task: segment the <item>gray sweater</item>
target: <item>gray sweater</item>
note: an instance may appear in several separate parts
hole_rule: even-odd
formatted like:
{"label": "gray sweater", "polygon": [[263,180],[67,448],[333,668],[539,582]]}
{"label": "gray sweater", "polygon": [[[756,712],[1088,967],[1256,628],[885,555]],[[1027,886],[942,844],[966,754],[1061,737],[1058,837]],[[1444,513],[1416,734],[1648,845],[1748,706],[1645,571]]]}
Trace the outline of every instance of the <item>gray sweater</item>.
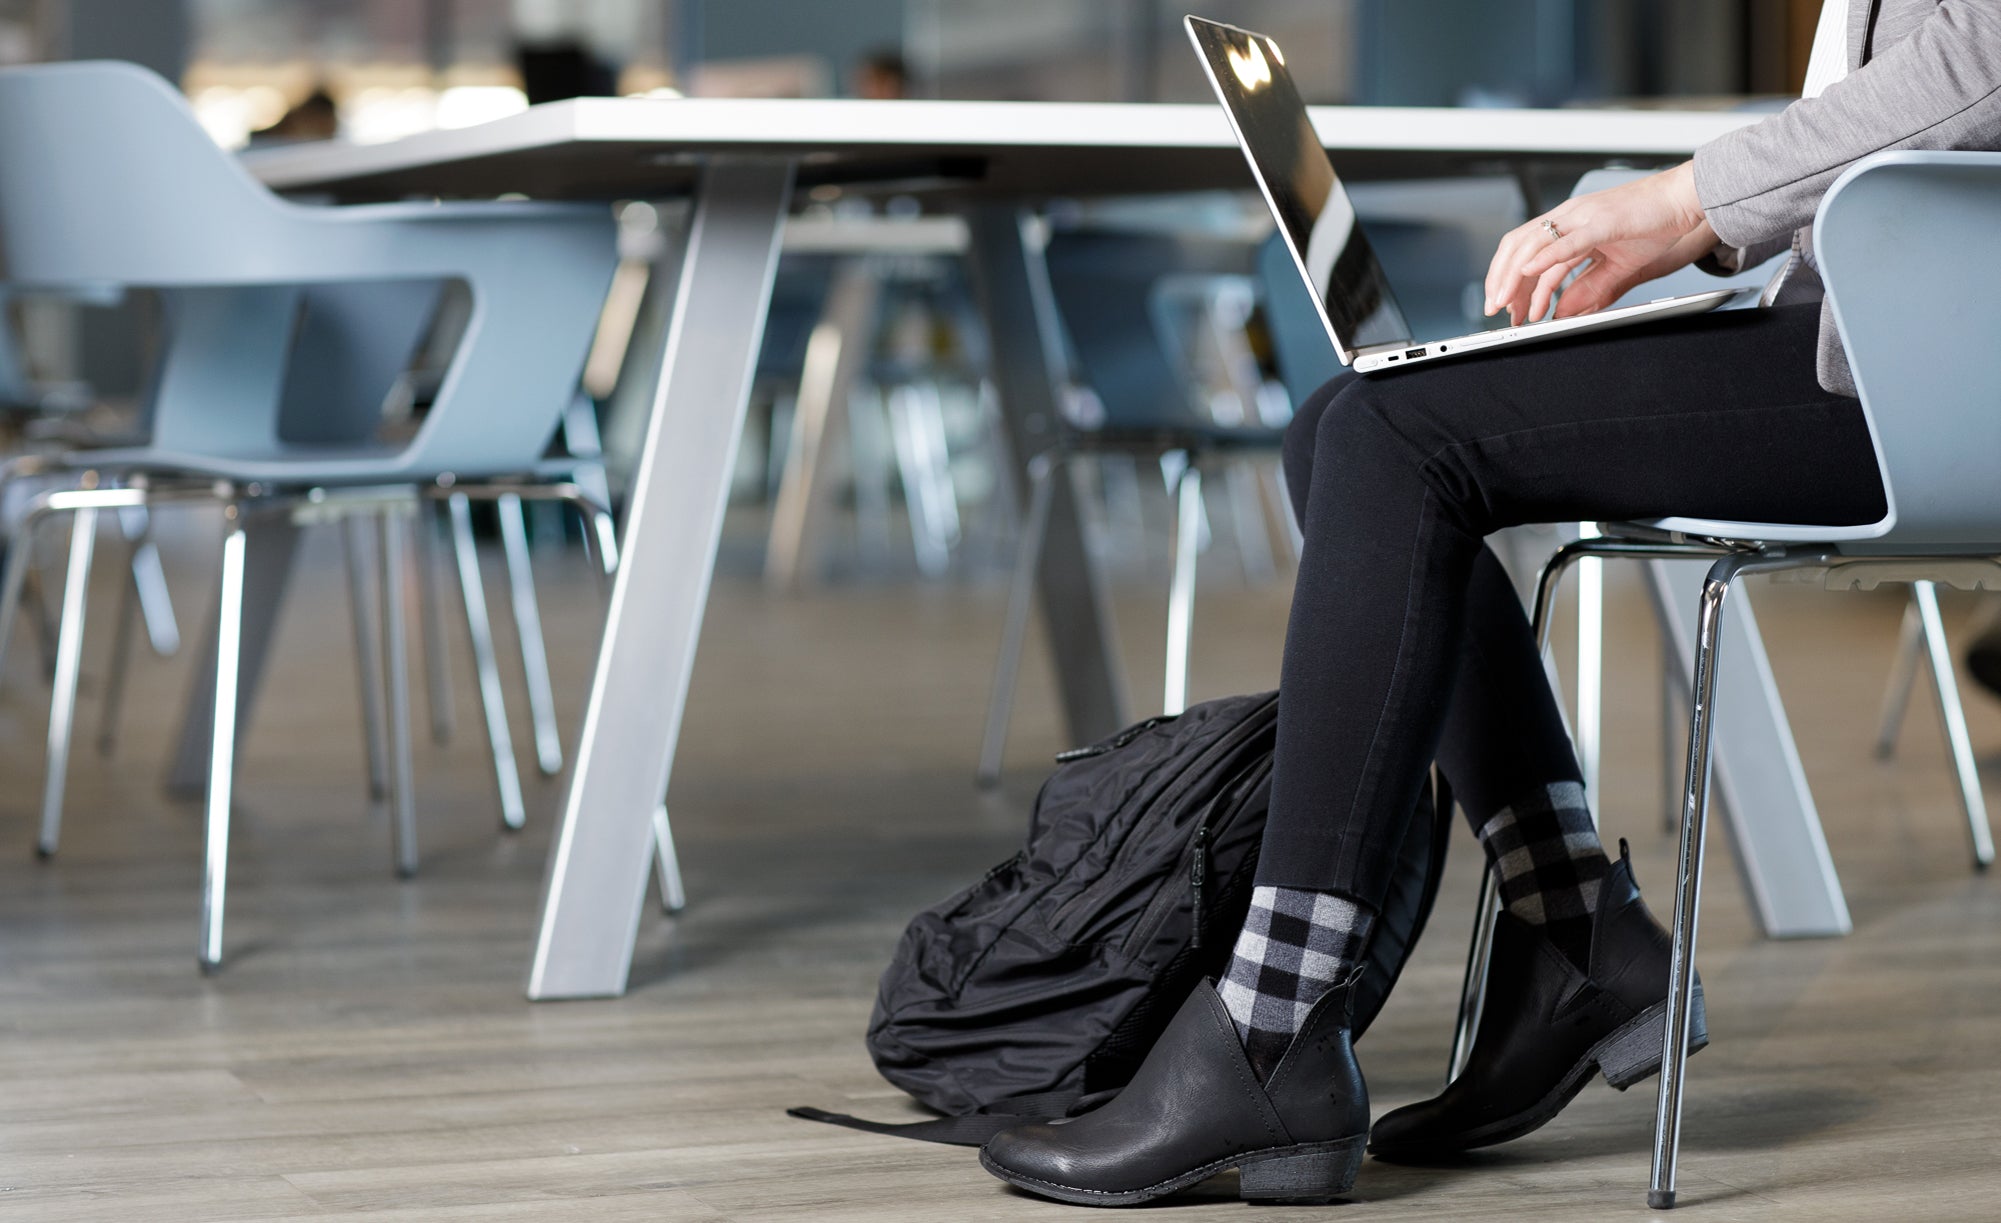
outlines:
{"label": "gray sweater", "polygon": [[[1810,225],[1821,197],[1842,171],[1869,154],[1888,149],[2001,149],[2001,0],[1850,0],[1847,41],[1849,73],[1816,98],[1804,98],[1765,120],[1714,139],[1694,152],[1694,174],[1698,198],[1725,249],[1717,253],[1724,268],[1754,265],[1789,245],[1810,265]],[[1819,379],[1827,390],[1854,395],[1854,385],[1829,311],[1823,304],[1818,357]]]}

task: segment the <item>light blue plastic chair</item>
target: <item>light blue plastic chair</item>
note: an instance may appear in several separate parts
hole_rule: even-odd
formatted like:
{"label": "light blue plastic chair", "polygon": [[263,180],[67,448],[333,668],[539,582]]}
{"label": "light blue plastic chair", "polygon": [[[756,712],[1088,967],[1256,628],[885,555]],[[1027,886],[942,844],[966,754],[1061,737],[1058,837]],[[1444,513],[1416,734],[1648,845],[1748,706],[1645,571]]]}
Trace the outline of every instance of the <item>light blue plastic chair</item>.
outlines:
{"label": "light blue plastic chair", "polygon": [[1990,280],[2001,259],[2001,153],[1895,152],[1872,156],[1840,176],[1821,204],[1814,228],[1814,246],[1875,447],[1888,510],[1880,522],[1848,527],[1672,518],[1634,524],[1605,524],[1606,535],[1569,544],[1544,569],[1537,595],[1539,619],[1561,572],[1583,557],[1669,558],[1714,557],[1700,597],[1673,923],[1673,951],[1648,1205],[1665,1210],[1674,1204],[1704,845],[1721,617],[1730,589],[1745,575],[1795,570],[1833,589],[1869,589],[1884,582],[1943,583],[1965,589],[2001,589],[2001,485],[1993,469],[2001,448],[2001,369],[1990,359],[2001,316]]}
{"label": "light blue plastic chair", "polygon": [[[533,474],[572,397],[616,260],[613,219],[600,207],[541,204],[396,204],[330,209],[301,206],[272,195],[207,138],[180,96],[161,78],[134,65],[105,62],[0,69],[0,279],[37,290],[111,286],[159,291],[169,331],[149,406],[151,438],[147,446],[75,455],[83,487],[43,495],[32,518],[74,512],[70,590],[57,662],[73,677],[82,632],[81,589],[98,511],[184,498],[220,499],[227,518],[219,603],[216,690],[206,808],[206,864],[199,958],[206,970],[220,965],[248,518],[254,512],[310,505],[311,516],[380,515],[385,670],[399,678],[405,667],[401,598],[403,530],[417,490]],[[374,418],[339,395],[318,407],[286,381],[315,351],[306,303],[332,285],[464,283],[473,302],[465,333],[428,411],[409,438],[378,438]],[[400,871],[415,868],[406,690],[391,681],[388,723]],[[5,642],[25,567],[18,548],[0,591],[0,642]],[[146,476],[147,485],[106,488],[90,472]],[[66,766],[68,745],[51,733],[51,774]]]}

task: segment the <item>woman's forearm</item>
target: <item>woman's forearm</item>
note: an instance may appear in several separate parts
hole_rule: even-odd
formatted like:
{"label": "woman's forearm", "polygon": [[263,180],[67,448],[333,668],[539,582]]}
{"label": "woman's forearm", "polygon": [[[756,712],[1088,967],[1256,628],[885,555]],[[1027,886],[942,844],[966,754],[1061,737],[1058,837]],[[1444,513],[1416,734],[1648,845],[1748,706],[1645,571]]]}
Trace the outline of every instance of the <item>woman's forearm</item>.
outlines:
{"label": "woman's forearm", "polygon": [[1821,196],[1844,169],[1872,153],[1892,148],[2001,148],[2001,4],[1993,0],[1942,0],[1913,32],[1813,98],[1804,98],[1765,120],[1714,139],[1697,150],[1692,164],[1693,184],[1713,228],[1727,246],[1749,246],[1783,235],[1811,222]]}

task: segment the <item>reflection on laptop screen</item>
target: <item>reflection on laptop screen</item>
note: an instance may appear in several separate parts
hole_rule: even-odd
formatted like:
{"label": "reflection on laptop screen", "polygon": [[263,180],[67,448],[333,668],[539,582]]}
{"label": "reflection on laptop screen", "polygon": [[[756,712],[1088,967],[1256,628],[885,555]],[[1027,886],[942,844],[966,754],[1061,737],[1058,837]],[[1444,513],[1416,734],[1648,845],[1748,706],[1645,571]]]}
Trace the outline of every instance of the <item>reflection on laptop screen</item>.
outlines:
{"label": "reflection on laptop screen", "polygon": [[1187,25],[1295,257],[1301,261],[1346,363],[1357,349],[1409,341],[1410,331],[1353,208],[1314,129],[1276,43],[1265,36],[1191,17]]}

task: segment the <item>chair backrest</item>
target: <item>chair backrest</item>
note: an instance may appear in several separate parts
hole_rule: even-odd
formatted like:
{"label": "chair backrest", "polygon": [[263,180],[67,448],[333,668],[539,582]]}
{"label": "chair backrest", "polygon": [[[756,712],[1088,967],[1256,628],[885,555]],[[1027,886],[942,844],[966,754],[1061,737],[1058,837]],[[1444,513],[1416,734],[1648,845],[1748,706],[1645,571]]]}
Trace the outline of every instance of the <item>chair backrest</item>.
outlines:
{"label": "chair backrest", "polygon": [[1814,247],[1880,461],[1890,511],[1872,547],[1926,549],[1989,543],[2001,552],[2001,300],[1994,287],[2001,266],[2001,153],[1909,152],[1879,153],[1847,171],[1827,193],[1814,225]]}
{"label": "chair backrest", "polygon": [[[529,469],[543,451],[572,395],[616,256],[608,209],[531,203],[318,210],[273,195],[205,134],[178,93],[157,75],[130,64],[85,62],[0,70],[0,279],[67,290],[102,284],[160,288],[166,301],[166,346],[154,388],[153,449],[167,462],[225,461],[245,479],[385,480],[438,471],[472,474]],[[421,334],[426,304],[445,280],[463,280],[475,303],[466,334],[416,437],[398,449],[367,446],[365,435],[383,399],[377,389]],[[317,381],[339,366],[340,383]]]}
{"label": "chair backrest", "polygon": [[439,307],[445,285],[427,280],[315,285],[302,294],[301,309],[280,392],[276,439],[282,444],[353,444],[371,442],[382,424],[384,404],[399,378],[405,374]]}
{"label": "chair backrest", "polygon": [[1155,290],[1170,277],[1213,275],[1246,276],[1253,270],[1253,247],[1239,239],[1155,232],[1081,230],[1052,233],[1046,251],[1051,289],[1082,374],[1103,405],[1108,426],[1143,428],[1214,422],[1198,409],[1185,371],[1177,365],[1155,309]]}
{"label": "chair backrest", "polygon": [[97,281],[137,284],[169,282],[256,264],[265,244],[283,234],[285,206],[204,133],[184,99],[162,77],[133,64],[105,61],[33,65],[0,69],[0,278],[28,284],[72,284]]}

